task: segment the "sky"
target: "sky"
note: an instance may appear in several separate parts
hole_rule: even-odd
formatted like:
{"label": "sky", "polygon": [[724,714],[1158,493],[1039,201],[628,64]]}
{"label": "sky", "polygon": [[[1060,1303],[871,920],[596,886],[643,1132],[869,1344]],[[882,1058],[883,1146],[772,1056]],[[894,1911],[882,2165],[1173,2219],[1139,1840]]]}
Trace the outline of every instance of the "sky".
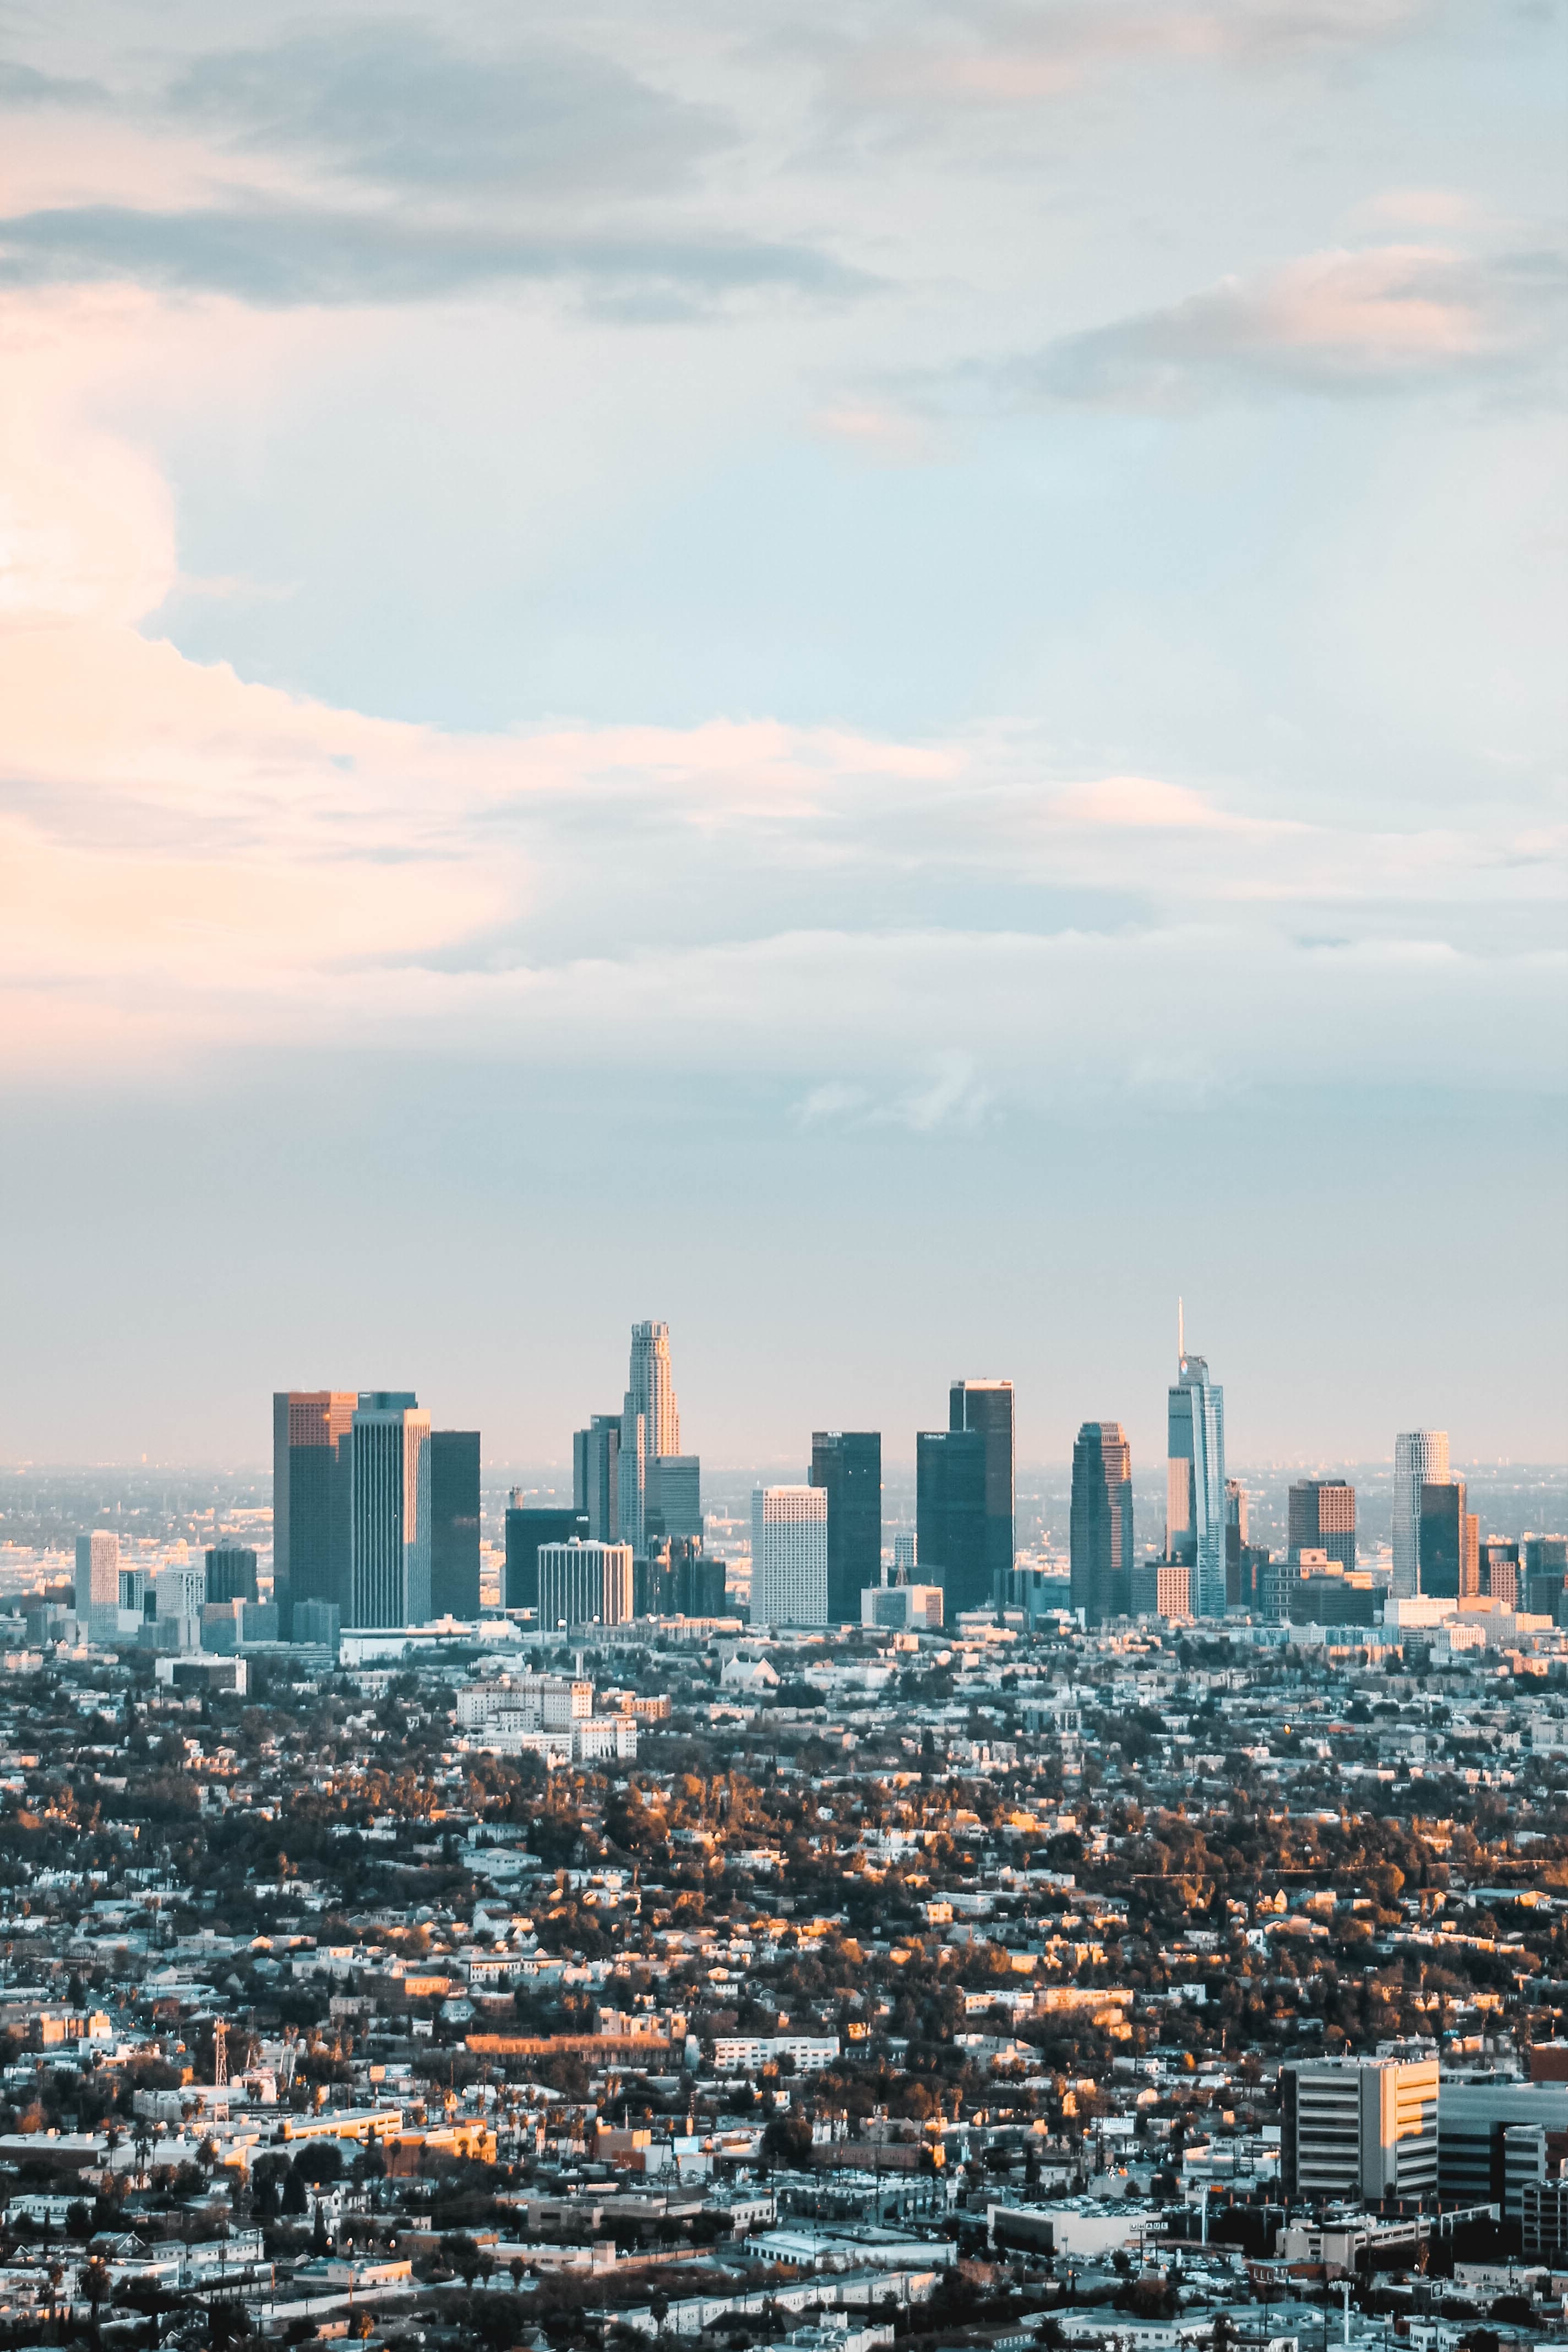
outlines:
{"label": "sky", "polygon": [[1014,1378],[1024,1459],[1061,1460],[1081,1419],[1121,1419],[1142,1462],[1160,1455],[1179,1294],[1243,1460],[1379,1460],[1403,1427],[1447,1426],[1457,1460],[1564,1460],[1565,1156],[1563,8],[1546,0],[800,0],[273,6],[2,4],[0,98],[0,1460],[263,1460],[276,1386],[405,1387],[499,1459],[556,1460],[586,1414],[618,1405],[632,1319],[670,1320],[687,1444],[717,1463],[805,1458],[814,1426],[877,1426],[902,1461],[958,1376]]}

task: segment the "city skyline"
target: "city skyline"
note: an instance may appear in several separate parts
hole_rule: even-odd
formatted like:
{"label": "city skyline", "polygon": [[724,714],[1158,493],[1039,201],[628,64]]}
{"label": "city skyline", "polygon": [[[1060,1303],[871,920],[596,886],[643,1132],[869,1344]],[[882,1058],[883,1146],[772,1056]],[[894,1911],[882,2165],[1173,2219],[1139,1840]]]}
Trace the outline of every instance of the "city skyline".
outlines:
{"label": "city skyline", "polygon": [[713,1462],[760,1454],[777,1428],[940,1426],[928,1398],[955,1365],[1002,1368],[1018,1384],[1020,1456],[1064,1458],[1084,1417],[1117,1418],[1149,1458],[1175,1292],[1229,1391],[1231,1454],[1358,1459],[1430,1423],[1483,1455],[1563,1459],[1564,1160],[1560,453],[1548,363],[1560,140],[1552,12],[1208,0],[1200,8],[783,10],[772,0],[721,26],[703,10],[316,7],[307,30],[129,0],[14,20],[2,41],[5,599],[0,619],[0,1104],[5,1124],[0,1458],[231,1458],[248,1446],[249,1396],[329,1367],[417,1366],[454,1421],[525,1454],[565,1391],[602,1413],[621,1395],[622,1301],[660,1300],[685,1334],[680,1402]]}

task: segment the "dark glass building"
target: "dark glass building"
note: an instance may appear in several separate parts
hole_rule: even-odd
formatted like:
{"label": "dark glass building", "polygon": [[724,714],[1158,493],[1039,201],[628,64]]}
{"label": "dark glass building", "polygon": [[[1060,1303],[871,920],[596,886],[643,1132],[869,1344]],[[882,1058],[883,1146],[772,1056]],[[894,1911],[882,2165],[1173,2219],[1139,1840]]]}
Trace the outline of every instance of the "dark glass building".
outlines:
{"label": "dark glass building", "polygon": [[945,1623],[954,1625],[959,1611],[989,1605],[993,1597],[986,1517],[986,1437],[982,1431],[917,1433],[917,1547],[922,1581],[942,1585]]}
{"label": "dark glass building", "polygon": [[977,1433],[984,1442],[984,1554],[989,1590],[963,1606],[981,1606],[1002,1596],[1016,1557],[1015,1517],[1015,1401],[1013,1384],[1006,1381],[960,1381],[950,1383],[950,1433]]}
{"label": "dark glass building", "polygon": [[352,1475],[350,1434],[358,1392],[288,1391],[274,1393],[273,1498],[274,1522],[274,1598],[279,1612],[280,1639],[291,1639],[293,1601],[320,1601],[334,1604],[346,1616],[351,1580],[350,1488]]}
{"label": "dark glass building", "polygon": [[881,1567],[881,1463],[879,1433],[816,1432],[813,1436],[809,1484],[827,1491],[827,1622],[838,1624],[859,1624],[861,1591],[879,1584]]}
{"label": "dark glass building", "polygon": [[1479,1590],[1478,1516],[1466,1513],[1467,1489],[1462,1480],[1422,1484],[1418,1536],[1421,1593],[1441,1598],[1457,1599],[1476,1596]]}
{"label": "dark glass building", "polygon": [[1072,1607],[1083,1611],[1086,1624],[1096,1625],[1130,1613],[1134,1534],[1130,1446],[1121,1423],[1084,1423],[1079,1433],[1073,1451],[1069,1533]]}
{"label": "dark glass building", "polygon": [[464,1621],[477,1620],[480,1611],[480,1436],[479,1432],[435,1431],[431,1432],[431,1612],[434,1617],[448,1616]]}
{"label": "dark glass building", "polygon": [[1302,1550],[1321,1550],[1351,1574],[1356,1568],[1356,1490],[1343,1479],[1295,1481],[1288,1492],[1288,1559],[1298,1565]]}
{"label": "dark glass building", "polygon": [[250,1549],[219,1546],[206,1549],[205,1555],[205,1599],[209,1602],[220,1603],[239,1600],[256,1603],[258,1600],[258,1553]]}
{"label": "dark glass building", "polygon": [[575,1512],[586,1516],[592,1540],[620,1542],[619,1455],[622,1433],[622,1414],[594,1414],[588,1426],[574,1435],[574,1492]]}
{"label": "dark glass building", "polygon": [[539,1549],[542,1545],[589,1539],[587,1514],[561,1508],[533,1508],[513,1506],[505,1514],[504,1605],[508,1609],[539,1609]]}

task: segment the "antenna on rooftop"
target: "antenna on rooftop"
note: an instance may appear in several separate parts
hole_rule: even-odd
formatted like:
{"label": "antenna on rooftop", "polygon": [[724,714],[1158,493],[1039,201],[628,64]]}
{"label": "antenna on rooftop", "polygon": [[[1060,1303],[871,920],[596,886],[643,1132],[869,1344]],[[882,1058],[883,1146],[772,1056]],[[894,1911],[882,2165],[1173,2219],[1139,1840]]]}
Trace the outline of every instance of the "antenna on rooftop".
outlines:
{"label": "antenna on rooftop", "polygon": [[226,2042],[227,2027],[225,2020],[218,2018],[214,2020],[214,2085],[219,2087],[226,2086],[228,2082]]}

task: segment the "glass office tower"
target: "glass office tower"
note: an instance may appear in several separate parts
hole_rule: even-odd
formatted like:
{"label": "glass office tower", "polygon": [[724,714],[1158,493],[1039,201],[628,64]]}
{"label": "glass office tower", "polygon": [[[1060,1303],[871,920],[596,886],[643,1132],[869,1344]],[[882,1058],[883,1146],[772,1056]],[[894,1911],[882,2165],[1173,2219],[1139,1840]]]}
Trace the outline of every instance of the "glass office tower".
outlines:
{"label": "glass office tower", "polygon": [[1072,1607],[1084,1612],[1085,1622],[1094,1626],[1131,1612],[1134,1534],[1130,1446],[1121,1423],[1084,1423],[1079,1433],[1073,1452],[1069,1536]]}
{"label": "glass office tower", "polygon": [[431,1434],[431,1608],[433,1615],[473,1621],[480,1611],[480,1437],[478,1432],[437,1431]]}
{"label": "glass office tower", "polygon": [[1205,1359],[1184,1352],[1180,1355],[1178,1381],[1168,1391],[1167,1559],[1191,1569],[1191,1605],[1195,1617],[1222,1618],[1226,1609],[1226,1495],[1223,1389],[1210,1381]]}
{"label": "glass office tower", "polygon": [[860,1623],[860,1592],[881,1582],[881,1465],[879,1432],[814,1432],[809,1484],[827,1493],[827,1619],[831,1624]]}
{"label": "glass office tower", "polygon": [[274,1393],[273,1467],[274,1554],[273,1591],[281,1639],[292,1639],[292,1609],[295,1602],[321,1601],[338,1607],[346,1622],[350,1596],[349,1431],[359,1401],[357,1392],[286,1391]]}

